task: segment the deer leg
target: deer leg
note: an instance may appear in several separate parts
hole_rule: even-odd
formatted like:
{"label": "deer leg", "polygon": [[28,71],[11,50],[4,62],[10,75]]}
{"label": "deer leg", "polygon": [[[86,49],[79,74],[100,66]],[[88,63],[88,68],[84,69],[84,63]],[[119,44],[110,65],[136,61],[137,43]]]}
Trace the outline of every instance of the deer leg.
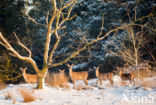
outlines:
{"label": "deer leg", "polygon": [[96,83],[98,85],[99,80],[97,80]]}
{"label": "deer leg", "polygon": [[129,78],[131,84],[134,83],[134,80],[132,76],[131,76],[130,80]]}
{"label": "deer leg", "polygon": [[134,79],[133,77],[131,81],[133,82],[134,85],[135,83]]}
{"label": "deer leg", "polygon": [[112,88],[114,84],[113,80],[110,80],[110,84]]}
{"label": "deer leg", "polygon": [[84,81],[86,85],[88,85],[88,81],[85,79],[86,80],[82,80]]}
{"label": "deer leg", "polygon": [[135,83],[134,78],[133,80],[134,85]]}
{"label": "deer leg", "polygon": [[124,84],[124,80],[122,80],[122,87]]}
{"label": "deer leg", "polygon": [[132,85],[132,79],[129,79],[129,80]]}
{"label": "deer leg", "polygon": [[131,79],[133,83],[134,84],[135,84],[134,77],[132,74]]}
{"label": "deer leg", "polygon": [[73,87],[75,90],[75,81],[73,79]]}
{"label": "deer leg", "polygon": [[100,85],[102,86],[102,80],[98,80],[100,81]]}

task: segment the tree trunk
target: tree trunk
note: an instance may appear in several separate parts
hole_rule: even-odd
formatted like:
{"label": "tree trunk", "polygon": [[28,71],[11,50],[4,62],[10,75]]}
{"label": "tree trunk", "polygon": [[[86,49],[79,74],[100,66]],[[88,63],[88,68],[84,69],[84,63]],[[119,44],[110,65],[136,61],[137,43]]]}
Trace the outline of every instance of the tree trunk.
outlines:
{"label": "tree trunk", "polygon": [[135,49],[135,65],[138,65],[138,52],[136,51],[136,47]]}
{"label": "tree trunk", "polygon": [[46,66],[42,68],[44,69],[40,70],[42,71],[36,74],[38,74],[38,78],[37,89],[43,89],[45,84],[45,80],[48,70],[48,68]]}
{"label": "tree trunk", "polygon": [[44,85],[45,80],[44,82],[46,76],[44,75],[40,75],[39,74],[38,79],[37,89],[43,89]]}

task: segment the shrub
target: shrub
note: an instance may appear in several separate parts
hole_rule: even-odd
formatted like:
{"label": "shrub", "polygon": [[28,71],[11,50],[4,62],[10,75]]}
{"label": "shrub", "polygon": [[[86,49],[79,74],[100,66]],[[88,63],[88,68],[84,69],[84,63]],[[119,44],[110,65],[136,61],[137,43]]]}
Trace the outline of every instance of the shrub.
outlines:
{"label": "shrub", "polygon": [[36,96],[35,98],[32,93],[34,93],[30,90],[24,89],[20,89],[20,92],[24,100],[24,102],[29,103],[27,102],[31,102],[36,100]]}
{"label": "shrub", "polygon": [[156,77],[151,77],[153,78],[146,78],[142,81],[141,81],[140,85],[144,87],[152,88],[156,88],[156,84],[155,80],[156,82]]}
{"label": "shrub", "polygon": [[17,69],[17,65],[15,65],[11,64],[11,59],[7,58],[7,60],[6,64],[0,65],[0,80],[4,81],[5,82],[16,82],[21,76],[22,78],[22,76],[18,70]]}
{"label": "shrub", "polygon": [[16,102],[16,94],[11,90],[7,90],[4,95],[5,95],[5,99],[8,100],[8,99],[13,100],[13,104],[17,103]]}
{"label": "shrub", "polygon": [[7,85],[5,83],[1,82],[0,83],[0,90],[1,90],[7,87]]}
{"label": "shrub", "polygon": [[5,94],[5,98],[6,100],[14,98],[13,97],[13,93],[11,91],[7,90]]}

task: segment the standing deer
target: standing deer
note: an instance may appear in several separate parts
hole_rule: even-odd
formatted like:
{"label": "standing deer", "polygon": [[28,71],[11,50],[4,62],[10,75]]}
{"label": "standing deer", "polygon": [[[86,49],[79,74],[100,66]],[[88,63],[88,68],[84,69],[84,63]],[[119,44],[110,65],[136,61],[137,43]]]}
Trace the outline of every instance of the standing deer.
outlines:
{"label": "standing deer", "polygon": [[75,81],[79,80],[83,80],[84,81],[86,85],[88,85],[88,81],[87,80],[88,76],[88,72],[84,71],[80,72],[73,72],[72,70],[73,64],[71,65],[67,64],[67,65],[69,68],[69,74],[71,79],[73,83],[73,88],[75,88]]}
{"label": "standing deer", "polygon": [[27,74],[26,72],[27,68],[20,68],[20,69],[22,72],[22,74],[24,78],[27,83],[37,83],[37,75],[35,74]]}
{"label": "standing deer", "polygon": [[123,68],[119,67],[117,67],[118,72],[119,70],[119,75],[122,80],[122,83],[123,85],[125,80],[129,80],[130,82],[131,84],[132,82],[135,83],[134,78],[132,74],[133,73],[125,73],[123,72]]}
{"label": "standing deer", "polygon": [[60,68],[59,70],[59,80],[61,84],[60,85],[61,87],[69,89],[68,80],[67,76],[65,74],[65,69],[61,70]]}
{"label": "standing deer", "polygon": [[98,79],[100,83],[101,86],[102,84],[102,80],[109,80],[112,87],[114,82],[113,81],[113,76],[114,76],[112,72],[104,73],[100,73],[99,70],[99,66],[97,67],[93,67],[96,69],[96,73],[95,74]]}

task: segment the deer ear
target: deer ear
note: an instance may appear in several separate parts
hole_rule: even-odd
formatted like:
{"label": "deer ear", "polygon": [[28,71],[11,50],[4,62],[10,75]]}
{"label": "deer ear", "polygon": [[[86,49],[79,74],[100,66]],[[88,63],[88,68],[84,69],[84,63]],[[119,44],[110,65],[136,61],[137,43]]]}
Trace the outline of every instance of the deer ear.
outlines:
{"label": "deer ear", "polygon": [[59,72],[63,72],[63,70],[61,69],[59,69]]}

